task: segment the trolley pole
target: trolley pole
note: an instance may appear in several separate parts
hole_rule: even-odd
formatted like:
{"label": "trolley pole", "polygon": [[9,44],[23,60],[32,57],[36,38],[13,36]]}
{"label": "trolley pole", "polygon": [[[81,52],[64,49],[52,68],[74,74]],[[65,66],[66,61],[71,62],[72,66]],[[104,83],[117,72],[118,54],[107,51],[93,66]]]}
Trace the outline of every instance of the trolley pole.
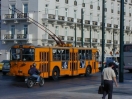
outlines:
{"label": "trolley pole", "polygon": [[74,27],[75,33],[75,48],[76,46],[76,23],[75,25],[75,29]]}
{"label": "trolley pole", "polygon": [[90,49],[91,47],[91,24],[90,26]]}
{"label": "trolley pole", "polygon": [[121,11],[120,16],[120,60],[119,58],[120,61],[119,66],[120,64],[119,69],[119,82],[124,82],[124,73],[123,75],[124,68],[123,70],[124,64],[123,66],[124,60],[123,48],[124,42],[124,0],[121,0],[121,4],[120,11]]}
{"label": "trolley pole", "polygon": [[83,7],[81,10],[81,42],[82,48],[84,46],[83,39]]}
{"label": "trolley pole", "polygon": [[105,40],[104,36],[105,34],[105,22],[104,18],[105,14],[104,10],[105,8],[105,0],[102,0],[102,68],[101,72],[104,68],[104,54]]}

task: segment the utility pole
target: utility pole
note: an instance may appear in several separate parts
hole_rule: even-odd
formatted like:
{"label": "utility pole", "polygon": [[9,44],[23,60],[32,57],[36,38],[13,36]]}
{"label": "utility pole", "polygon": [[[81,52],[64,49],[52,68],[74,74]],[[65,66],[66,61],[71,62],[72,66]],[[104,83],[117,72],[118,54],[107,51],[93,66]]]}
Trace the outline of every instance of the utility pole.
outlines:
{"label": "utility pole", "polygon": [[113,33],[113,57],[115,54],[114,55],[115,52],[114,41],[114,30]]}
{"label": "utility pole", "polygon": [[82,48],[84,46],[83,39],[83,7],[81,10],[81,42]]}
{"label": "utility pole", "polygon": [[119,62],[120,60],[119,66],[120,64],[119,69],[119,82],[124,82],[124,73],[123,75],[124,71],[124,68],[123,70],[124,64],[123,65],[124,61],[124,56],[123,52],[124,40],[124,0],[119,1],[121,2],[120,11],[121,11],[120,16],[120,57]]}
{"label": "utility pole", "polygon": [[75,48],[76,46],[76,23],[75,25],[75,29],[74,27],[75,33]]}
{"label": "utility pole", "polygon": [[102,68],[101,72],[104,68],[104,53],[105,41],[104,37],[105,33],[105,22],[104,18],[105,14],[104,10],[105,8],[105,0],[102,0]]}
{"label": "utility pole", "polygon": [[91,47],[91,24],[90,26],[90,49]]}

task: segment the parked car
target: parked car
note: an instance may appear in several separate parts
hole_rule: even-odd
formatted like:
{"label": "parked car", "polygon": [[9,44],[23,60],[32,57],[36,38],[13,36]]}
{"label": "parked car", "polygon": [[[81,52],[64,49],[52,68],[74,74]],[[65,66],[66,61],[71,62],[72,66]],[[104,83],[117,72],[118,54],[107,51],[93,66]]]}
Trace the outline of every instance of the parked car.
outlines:
{"label": "parked car", "polygon": [[10,70],[10,61],[9,60],[5,60],[3,65],[2,70],[3,75],[6,75]]}
{"label": "parked car", "polygon": [[0,71],[2,71],[2,68],[4,64],[4,62],[5,62],[9,60],[4,60],[0,62]]}
{"label": "parked car", "polygon": [[1,71],[4,63],[0,63],[0,71]]}

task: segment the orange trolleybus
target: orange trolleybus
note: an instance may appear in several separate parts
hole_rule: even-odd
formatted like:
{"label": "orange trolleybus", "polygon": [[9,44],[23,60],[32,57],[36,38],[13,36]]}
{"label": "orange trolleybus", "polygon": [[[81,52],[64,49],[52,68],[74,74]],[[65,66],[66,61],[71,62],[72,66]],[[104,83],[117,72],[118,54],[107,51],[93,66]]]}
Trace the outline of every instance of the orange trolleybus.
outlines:
{"label": "orange trolleybus", "polygon": [[92,73],[95,73],[99,71],[98,68],[98,56],[97,51],[99,50],[92,48],[86,48],[68,47],[45,47],[30,45],[13,45],[11,48],[11,53],[10,51],[11,57],[10,64],[11,66],[10,71],[10,75],[17,76],[28,76],[28,71],[30,67],[33,63],[36,63],[38,65],[36,66],[41,72],[41,76],[44,78],[52,77],[55,81],[56,79],[57,81],[58,77],[66,75],[73,76],[83,74],[87,76]]}

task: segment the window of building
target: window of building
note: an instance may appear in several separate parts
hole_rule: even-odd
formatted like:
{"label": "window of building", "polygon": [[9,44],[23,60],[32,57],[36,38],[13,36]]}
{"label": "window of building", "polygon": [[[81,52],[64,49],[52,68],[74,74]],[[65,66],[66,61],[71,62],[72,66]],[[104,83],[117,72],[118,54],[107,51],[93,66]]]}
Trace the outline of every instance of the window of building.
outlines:
{"label": "window of building", "polygon": [[56,0],[56,2],[59,2],[59,0]]}
{"label": "window of building", "polygon": [[113,17],[111,17],[111,24],[115,24],[113,22]]}
{"label": "window of building", "polygon": [[105,12],[107,12],[107,5],[105,1]]}
{"label": "window of building", "polygon": [[120,21],[118,17],[117,19],[118,23],[118,25],[120,25]]}
{"label": "window of building", "polygon": [[15,25],[11,25],[11,38],[13,38],[15,34]]}
{"label": "window of building", "polygon": [[125,19],[124,20],[124,26],[126,26]]}
{"label": "window of building", "polygon": [[85,17],[84,18],[85,15],[85,11],[83,11],[83,20]]}
{"label": "window of building", "polygon": [[92,13],[90,13],[90,19],[92,22],[92,17],[93,17]]}
{"label": "window of building", "polygon": [[15,14],[15,5],[11,5],[11,14]]}
{"label": "window of building", "polygon": [[131,7],[129,7],[129,16],[131,16]]}
{"label": "window of building", "polygon": [[111,3],[111,13],[114,13],[114,5],[115,4]]}
{"label": "window of building", "polygon": [[56,6],[55,13],[56,16],[58,16],[58,6]]}
{"label": "window of building", "polygon": [[65,0],[65,3],[68,4],[68,0]]}
{"label": "window of building", "polygon": [[23,7],[24,11],[23,9],[24,13],[28,13],[28,4],[24,4]]}
{"label": "window of building", "polygon": [[98,13],[98,20],[97,20],[99,23],[100,19],[100,15]]}
{"label": "window of building", "polygon": [[85,0],[82,0],[82,3],[85,3]]}
{"label": "window of building", "polygon": [[65,8],[65,16],[68,17],[68,8]]}
{"label": "window of building", "polygon": [[28,33],[28,25],[24,25],[24,38],[26,38]]}
{"label": "window of building", "polygon": [[124,4],[124,16],[126,13],[126,6]]}
{"label": "window of building", "polygon": [[100,1],[98,0],[98,8],[96,9],[100,10]]}
{"label": "window of building", "polygon": [[65,27],[65,36],[67,36],[68,32],[68,27]]}
{"label": "window of building", "polygon": [[45,14],[48,14],[48,4],[46,4],[45,7]]}
{"label": "window of building", "polygon": [[77,10],[74,10],[74,19],[78,18],[77,17]]}
{"label": "window of building", "polygon": [[107,23],[106,19],[106,15],[105,18],[105,23]]}
{"label": "window of building", "polygon": [[85,7],[85,1],[83,0],[82,3],[82,7]]}
{"label": "window of building", "polygon": [[77,1],[75,0],[74,3],[75,6],[77,6]]}
{"label": "window of building", "polygon": [[94,1],[90,0],[90,9],[93,9],[93,2]]}
{"label": "window of building", "polygon": [[129,26],[131,26],[131,20],[129,20]]}
{"label": "window of building", "polygon": [[55,33],[58,37],[59,31],[59,27],[57,25],[55,28]]}

